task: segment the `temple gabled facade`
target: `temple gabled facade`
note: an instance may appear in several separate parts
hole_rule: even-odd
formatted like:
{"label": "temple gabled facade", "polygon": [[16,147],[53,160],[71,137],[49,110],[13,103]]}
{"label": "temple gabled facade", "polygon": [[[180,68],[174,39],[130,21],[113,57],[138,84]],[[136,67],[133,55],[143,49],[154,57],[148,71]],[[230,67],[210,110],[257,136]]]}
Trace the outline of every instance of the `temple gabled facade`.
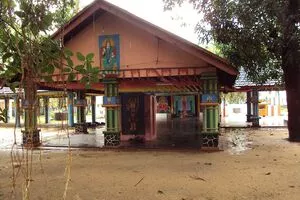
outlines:
{"label": "temple gabled facade", "polygon": [[[202,127],[199,133],[202,137],[203,146],[214,147],[218,145],[219,121],[219,91],[234,84],[238,71],[225,60],[210,52],[150,23],[106,1],[98,0],[86,7],[52,36],[57,39],[63,38],[65,47],[70,49],[74,52],[80,52],[85,55],[91,52],[95,54],[94,65],[100,67],[99,82],[92,85],[90,90],[86,90],[80,82],[81,77],[78,73],[75,81],[64,84],[59,84],[65,80],[59,71],[54,76],[55,83],[40,83],[40,89],[61,89],[66,86],[69,91],[77,92],[77,98],[76,103],[82,105],[77,129],[85,132],[84,122],[84,101],[86,92],[98,93],[103,95],[103,105],[106,109],[106,129],[104,133],[106,146],[114,146],[119,145],[121,141],[126,141],[138,136],[148,141],[156,140],[157,133],[155,121],[156,113],[168,113],[173,118],[198,117],[200,112],[203,113],[203,120]],[[74,64],[79,62],[74,58]],[[73,104],[73,99],[68,103]]]}

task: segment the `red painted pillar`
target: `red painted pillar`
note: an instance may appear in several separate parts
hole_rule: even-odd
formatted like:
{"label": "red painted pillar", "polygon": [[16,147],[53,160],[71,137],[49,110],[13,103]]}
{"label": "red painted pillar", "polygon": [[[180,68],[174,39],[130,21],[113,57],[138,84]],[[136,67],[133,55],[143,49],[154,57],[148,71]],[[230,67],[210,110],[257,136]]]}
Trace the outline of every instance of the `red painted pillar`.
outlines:
{"label": "red painted pillar", "polygon": [[156,139],[156,101],[155,96],[151,95],[145,95],[145,133],[145,139],[148,140],[152,140]]}

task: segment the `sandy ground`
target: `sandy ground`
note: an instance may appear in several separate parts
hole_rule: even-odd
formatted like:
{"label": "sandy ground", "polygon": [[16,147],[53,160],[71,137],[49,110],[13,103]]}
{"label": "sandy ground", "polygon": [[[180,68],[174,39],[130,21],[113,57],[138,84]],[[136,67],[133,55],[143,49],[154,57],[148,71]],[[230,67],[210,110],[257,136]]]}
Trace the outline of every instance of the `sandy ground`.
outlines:
{"label": "sandy ground", "polygon": [[[211,152],[172,150],[87,150],[72,150],[71,178],[67,193],[67,199],[74,200],[157,200],[198,200],[202,199],[209,200],[244,200],[259,199],[266,200],[270,199],[295,200],[300,199],[300,143],[290,143],[286,140],[287,136],[287,130],[274,130],[268,129],[256,130],[237,131],[238,137],[231,132],[223,133],[223,139],[229,137],[231,141],[240,140],[246,140],[241,142],[234,142],[233,148],[227,148],[226,142],[220,145],[226,150],[218,152]],[[64,191],[66,179],[64,175],[68,151],[44,150],[42,151],[34,151],[32,177],[30,188],[30,199],[39,200],[53,200],[62,199]],[[12,172],[10,152],[2,150],[0,154],[0,199],[10,199],[12,188],[11,184]],[[25,165],[20,166],[15,163],[15,170],[21,170],[17,176],[15,195],[15,199],[22,199],[22,185],[24,181]],[[246,143],[250,149],[243,151]],[[43,159],[39,160],[40,154]]]}

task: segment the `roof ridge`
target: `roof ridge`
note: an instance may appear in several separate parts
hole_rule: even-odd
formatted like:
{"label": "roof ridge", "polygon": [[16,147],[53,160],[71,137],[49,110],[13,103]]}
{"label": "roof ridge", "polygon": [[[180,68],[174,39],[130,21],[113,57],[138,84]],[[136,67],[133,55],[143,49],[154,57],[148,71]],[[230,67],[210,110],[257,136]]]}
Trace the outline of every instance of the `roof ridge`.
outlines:
{"label": "roof ridge", "polygon": [[[195,56],[220,69],[230,74],[235,76],[239,73],[237,69],[230,63],[225,59],[213,53],[208,50],[193,43],[175,34],[168,31],[137,16],[132,13],[113,4],[107,1],[101,0],[94,0],[93,2],[85,7],[78,13],[68,22],[62,27],[55,32],[51,37],[57,37],[62,31],[66,29],[74,22],[78,19],[82,21],[85,19],[79,19],[83,15],[91,9],[90,13],[85,17],[87,18],[99,9],[102,9],[135,25],[156,36],[172,44],[177,46],[190,54]],[[199,53],[200,54],[205,57],[200,57]]]}

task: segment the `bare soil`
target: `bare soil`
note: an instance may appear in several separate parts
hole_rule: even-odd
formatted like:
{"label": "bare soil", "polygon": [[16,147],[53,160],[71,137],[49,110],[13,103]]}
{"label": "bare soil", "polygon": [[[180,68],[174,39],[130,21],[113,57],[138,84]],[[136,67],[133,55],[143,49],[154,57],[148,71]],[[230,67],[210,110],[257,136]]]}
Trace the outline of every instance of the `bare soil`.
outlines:
{"label": "bare soil", "polygon": [[[300,148],[299,143],[291,143],[287,141],[287,130],[264,129],[254,130],[240,130],[245,134],[249,149],[244,151],[235,151],[234,149],[238,144],[230,145],[234,148],[226,148],[227,144],[223,143],[224,151],[210,152],[175,150],[97,150],[72,150],[71,178],[67,193],[67,199],[74,200],[183,200],[251,200],[258,199],[267,200],[271,199],[294,200],[300,199]],[[37,200],[53,200],[62,199],[66,182],[65,169],[68,152],[57,150],[33,151],[34,157],[32,163],[32,178],[30,188],[30,199]],[[10,199],[12,188],[12,164],[9,151],[0,151],[0,199]],[[20,170],[16,180],[15,199],[22,199],[22,191],[24,180],[25,165],[20,165],[13,163],[16,170]],[[229,133],[223,133],[223,139],[228,137]]]}

